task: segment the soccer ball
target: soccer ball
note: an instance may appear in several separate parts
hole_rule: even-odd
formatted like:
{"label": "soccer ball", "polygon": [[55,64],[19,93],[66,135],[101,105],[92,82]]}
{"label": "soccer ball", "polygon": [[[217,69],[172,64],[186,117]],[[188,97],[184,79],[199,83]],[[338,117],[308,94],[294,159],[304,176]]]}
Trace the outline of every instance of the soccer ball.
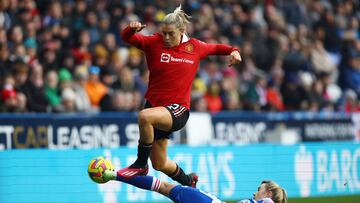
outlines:
{"label": "soccer ball", "polygon": [[110,180],[105,179],[103,175],[104,171],[106,170],[110,170],[114,171],[115,170],[113,165],[110,160],[103,158],[105,157],[100,156],[91,160],[88,166],[88,174],[89,176],[94,182],[99,183],[105,183],[109,181]]}

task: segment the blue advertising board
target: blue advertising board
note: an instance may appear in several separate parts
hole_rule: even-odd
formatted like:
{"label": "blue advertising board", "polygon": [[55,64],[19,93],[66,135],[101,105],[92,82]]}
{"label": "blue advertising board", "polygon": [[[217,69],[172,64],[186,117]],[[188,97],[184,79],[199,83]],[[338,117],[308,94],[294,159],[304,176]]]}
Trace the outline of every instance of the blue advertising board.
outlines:
{"label": "blue advertising board", "polygon": [[[287,190],[289,197],[301,197],[360,194],[360,145],[352,142],[330,142],[326,143],[309,143],[302,145],[294,145],[288,146],[269,144],[260,144],[236,146],[200,147],[174,146],[169,148],[169,157],[179,163],[186,172],[194,171],[199,174],[200,180],[198,185],[200,189],[212,193],[223,200],[236,200],[246,198],[250,198],[262,180],[274,180]],[[99,185],[92,182],[87,175],[87,166],[91,158],[102,155],[112,160],[117,169],[128,165],[135,159],[136,148],[122,147],[118,149],[72,150],[54,150],[42,149],[8,150],[0,153],[0,203],[19,202],[70,202],[169,202],[165,198],[153,192],[147,192],[119,182],[113,182]],[[165,175],[151,169],[148,175],[154,175],[164,180],[172,181]]]}
{"label": "blue advertising board", "polygon": [[[137,123],[137,113],[117,112],[119,113],[96,113],[52,114],[1,114],[0,119],[0,150],[32,148],[68,149],[116,148],[120,146],[136,146],[139,138],[139,131]],[[246,144],[264,142],[268,141],[269,135],[274,134],[281,134],[276,130],[281,129],[294,132],[300,137],[298,141],[348,140],[355,140],[355,135],[354,124],[351,120],[351,115],[345,115],[337,113],[330,114],[312,113],[262,113],[240,112],[223,112],[216,114],[205,114],[205,117],[198,117],[198,119],[193,119],[202,114],[191,113],[190,120],[186,126],[181,132],[177,131],[172,136],[171,142],[177,144],[190,144],[194,141],[194,145],[213,144]],[[289,137],[287,133],[284,137]],[[206,127],[206,133],[203,132]]]}
{"label": "blue advertising board", "polygon": [[108,148],[116,148],[122,145],[137,145],[139,135],[138,130],[136,113],[126,113],[103,113],[99,114],[95,113],[55,114],[9,114],[0,116],[0,150],[10,149],[33,148],[68,149],[87,149],[107,147]]}
{"label": "blue advertising board", "polygon": [[354,124],[352,121],[352,115],[350,114],[335,112],[282,112],[278,113],[236,112],[221,112],[216,114],[211,114],[212,125],[214,129],[214,134],[212,143],[222,142],[226,144],[248,144],[253,143],[266,142],[268,135],[276,133],[279,128],[283,131],[290,131],[295,132],[298,136],[300,141],[329,141],[333,140],[351,141],[355,139]]}

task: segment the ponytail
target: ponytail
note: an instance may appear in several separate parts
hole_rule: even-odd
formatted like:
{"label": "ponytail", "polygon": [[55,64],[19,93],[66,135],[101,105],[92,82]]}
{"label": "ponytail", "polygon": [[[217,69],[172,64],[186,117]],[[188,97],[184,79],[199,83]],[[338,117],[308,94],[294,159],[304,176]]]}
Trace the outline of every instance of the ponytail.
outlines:
{"label": "ponytail", "polygon": [[187,25],[191,24],[190,23],[190,20],[191,16],[187,15],[181,8],[181,4],[180,6],[176,8],[173,12],[166,15],[163,20],[162,23],[167,25],[171,24],[175,24],[177,28],[185,30]]}
{"label": "ponytail", "polygon": [[284,188],[282,188],[283,198],[282,203],[287,203],[287,194]]}

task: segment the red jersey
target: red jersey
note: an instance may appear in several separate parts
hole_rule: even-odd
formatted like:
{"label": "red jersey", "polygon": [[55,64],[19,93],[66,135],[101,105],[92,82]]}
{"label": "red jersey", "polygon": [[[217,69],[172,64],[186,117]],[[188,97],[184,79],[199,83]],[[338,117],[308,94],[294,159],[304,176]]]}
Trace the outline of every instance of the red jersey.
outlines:
{"label": "red jersey", "polygon": [[164,106],[176,103],[184,106],[190,110],[190,97],[191,87],[201,59],[209,55],[228,55],[237,48],[231,46],[220,44],[207,44],[199,40],[193,38],[189,39],[183,39],[187,37],[184,35],[181,43],[177,46],[169,48],[165,47],[163,39],[161,34],[157,33],[151,36],[145,36],[135,33],[129,26],[121,32],[121,36],[124,41],[142,50],[145,54],[150,75],[149,76],[149,80],[148,89],[145,96],[152,106]]}

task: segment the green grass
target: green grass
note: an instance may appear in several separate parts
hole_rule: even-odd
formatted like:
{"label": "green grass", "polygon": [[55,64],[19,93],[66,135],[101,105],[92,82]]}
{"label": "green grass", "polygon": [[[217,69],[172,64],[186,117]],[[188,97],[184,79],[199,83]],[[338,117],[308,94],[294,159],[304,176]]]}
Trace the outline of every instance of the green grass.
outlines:
{"label": "green grass", "polygon": [[[325,197],[307,198],[290,198],[288,201],[288,203],[360,203],[360,195],[354,195],[352,196],[333,196]],[[235,203],[238,201],[226,201],[229,203]]]}

